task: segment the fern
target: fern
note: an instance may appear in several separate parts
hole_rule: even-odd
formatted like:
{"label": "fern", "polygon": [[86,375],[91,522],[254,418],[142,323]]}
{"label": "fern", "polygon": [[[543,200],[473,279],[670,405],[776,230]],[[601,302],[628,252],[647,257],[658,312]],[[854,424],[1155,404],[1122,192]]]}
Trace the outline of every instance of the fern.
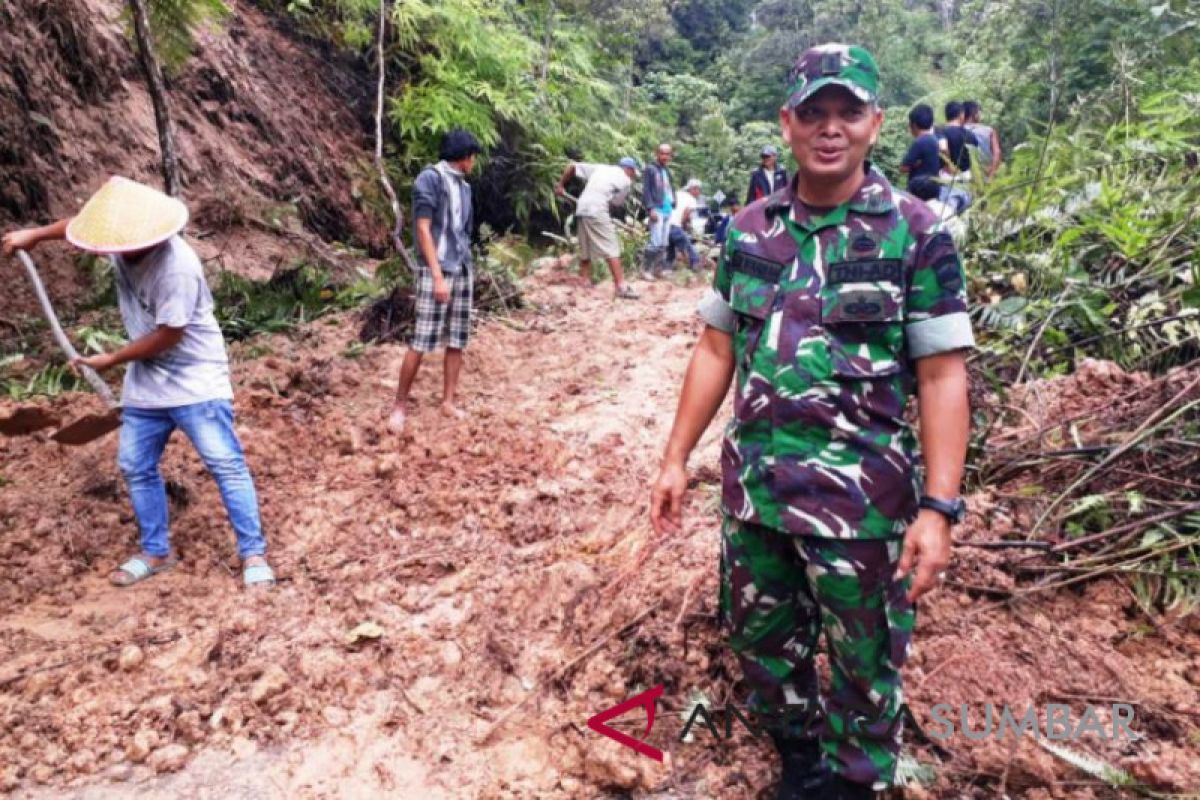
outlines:
{"label": "fern", "polygon": [[[147,0],[147,12],[151,35],[154,41],[155,51],[167,72],[177,72],[189,58],[195,46],[195,33],[205,23],[222,20],[232,12],[222,0]],[[123,15],[128,33],[132,37],[132,21],[127,8]]]}

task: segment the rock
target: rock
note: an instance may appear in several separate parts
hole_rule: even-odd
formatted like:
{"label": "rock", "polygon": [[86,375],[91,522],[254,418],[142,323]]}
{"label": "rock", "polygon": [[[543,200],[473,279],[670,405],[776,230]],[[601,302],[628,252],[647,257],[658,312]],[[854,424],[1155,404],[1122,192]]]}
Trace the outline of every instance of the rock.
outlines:
{"label": "rock", "polygon": [[210,728],[215,731],[225,727],[235,732],[241,729],[244,721],[244,715],[240,707],[233,705],[223,705],[215,710],[211,716],[209,722]]}
{"label": "rock", "polygon": [[120,763],[112,765],[106,772],[105,775],[108,780],[114,782],[124,782],[130,779],[133,773],[133,767],[128,763]]}
{"label": "rock", "polygon": [[25,700],[33,701],[52,690],[53,680],[49,672],[40,672],[31,675],[25,679],[22,691],[22,695]]}
{"label": "rock", "polygon": [[296,711],[290,710],[285,710],[276,715],[275,720],[280,726],[284,732],[289,733],[294,729],[299,720],[299,715]]}
{"label": "rock", "polygon": [[126,748],[125,752],[130,761],[134,763],[141,763],[146,760],[150,753],[158,743],[159,739],[158,735],[155,731],[143,729],[137,732]]}
{"label": "rock", "polygon": [[119,666],[122,671],[133,671],[142,665],[145,659],[144,653],[141,648],[136,645],[128,645],[121,650],[118,661]]}
{"label": "rock", "polygon": [[147,761],[148,765],[158,773],[171,772],[177,771],[185,765],[189,755],[189,751],[187,747],[181,744],[171,744],[160,748],[151,753]]}
{"label": "rock", "polygon": [[330,705],[325,707],[322,711],[322,716],[329,725],[336,728],[340,728],[346,725],[349,720],[349,715],[345,710],[339,707]]}
{"label": "rock", "polygon": [[290,679],[287,673],[277,665],[272,665],[267,668],[253,685],[250,691],[250,699],[256,704],[260,704],[286,690],[290,683]]}
{"label": "rock", "polygon": [[394,475],[398,471],[400,463],[399,457],[395,454],[388,454],[378,459],[375,464],[374,471],[376,477],[381,478],[388,478]]}
{"label": "rock", "polygon": [[96,771],[98,767],[98,760],[96,754],[91,750],[85,748],[74,753],[70,758],[68,762],[69,766],[79,773],[90,774]]}
{"label": "rock", "polygon": [[446,641],[441,648],[441,658],[444,665],[450,667],[456,666],[462,662],[462,653],[458,645],[451,641]]}
{"label": "rock", "polygon": [[361,449],[362,445],[362,440],[360,432],[355,428],[352,427],[345,432],[338,443],[339,454],[345,456],[353,455]]}
{"label": "rock", "polygon": [[46,764],[37,764],[31,772],[31,776],[36,783],[43,784],[48,784],[56,773],[54,768]]}
{"label": "rock", "polygon": [[143,709],[163,718],[164,720],[172,718],[175,714],[175,699],[173,695],[169,694],[164,694],[153,698],[144,705]]}
{"label": "rock", "polygon": [[253,756],[257,751],[257,744],[252,740],[245,737],[239,737],[234,739],[231,745],[233,752],[238,759],[244,759]]}
{"label": "rock", "polygon": [[0,793],[7,793],[14,792],[16,788],[20,785],[20,780],[17,767],[13,765],[9,765],[0,771]]}
{"label": "rock", "polygon": [[44,763],[50,766],[56,767],[64,762],[66,758],[66,753],[61,747],[56,744],[49,744],[42,753],[42,759]]}
{"label": "rock", "polygon": [[191,744],[196,744],[204,740],[206,735],[199,711],[195,710],[190,710],[180,714],[175,721],[176,727],[182,737]]}

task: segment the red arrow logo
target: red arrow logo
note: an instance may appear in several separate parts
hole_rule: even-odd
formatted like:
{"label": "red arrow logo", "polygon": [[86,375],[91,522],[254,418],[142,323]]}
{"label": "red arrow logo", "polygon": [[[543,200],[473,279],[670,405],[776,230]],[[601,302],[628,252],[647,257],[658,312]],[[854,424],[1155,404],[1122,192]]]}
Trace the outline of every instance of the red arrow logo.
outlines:
{"label": "red arrow logo", "polygon": [[605,724],[635,707],[645,707],[648,719],[644,736],[648,736],[653,727],[656,711],[656,700],[664,693],[664,685],[658,685],[596,715],[587,720],[587,726],[593,730],[660,763],[663,762],[664,752]]}

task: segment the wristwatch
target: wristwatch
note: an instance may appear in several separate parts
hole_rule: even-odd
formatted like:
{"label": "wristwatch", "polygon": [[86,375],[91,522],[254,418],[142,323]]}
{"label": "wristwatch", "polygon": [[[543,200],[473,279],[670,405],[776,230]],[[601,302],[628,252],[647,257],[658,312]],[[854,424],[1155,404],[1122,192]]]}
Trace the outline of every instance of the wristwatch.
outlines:
{"label": "wristwatch", "polygon": [[934,510],[947,518],[952,525],[961,523],[965,517],[966,509],[966,502],[960,497],[948,501],[926,495],[922,495],[919,500],[919,507]]}

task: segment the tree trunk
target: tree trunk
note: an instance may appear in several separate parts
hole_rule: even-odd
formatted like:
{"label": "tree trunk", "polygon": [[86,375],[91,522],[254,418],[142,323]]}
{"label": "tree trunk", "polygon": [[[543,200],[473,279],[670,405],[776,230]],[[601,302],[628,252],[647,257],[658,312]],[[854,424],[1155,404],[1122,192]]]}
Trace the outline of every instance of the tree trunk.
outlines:
{"label": "tree trunk", "polygon": [[160,147],[162,176],[167,193],[172,196],[179,196],[182,188],[177,154],[175,148],[170,114],[162,71],[155,53],[144,0],[127,0],[133,19],[139,61],[146,78],[153,106]]}
{"label": "tree trunk", "polygon": [[386,32],[386,0],[380,0],[377,46],[378,76],[375,121],[375,142],[374,161],[379,174],[380,183],[387,198],[394,217],[394,224],[391,236],[393,246],[415,274],[417,268],[403,241],[402,235],[403,225],[403,212],[393,187],[387,174],[383,151],[383,122],[386,76],[386,54],[385,50]]}
{"label": "tree trunk", "polygon": [[549,0],[547,4],[547,13],[544,30],[543,45],[543,54],[539,72],[539,78],[543,93],[548,77],[548,70],[552,52],[553,32],[553,23],[556,10],[554,0]]}

